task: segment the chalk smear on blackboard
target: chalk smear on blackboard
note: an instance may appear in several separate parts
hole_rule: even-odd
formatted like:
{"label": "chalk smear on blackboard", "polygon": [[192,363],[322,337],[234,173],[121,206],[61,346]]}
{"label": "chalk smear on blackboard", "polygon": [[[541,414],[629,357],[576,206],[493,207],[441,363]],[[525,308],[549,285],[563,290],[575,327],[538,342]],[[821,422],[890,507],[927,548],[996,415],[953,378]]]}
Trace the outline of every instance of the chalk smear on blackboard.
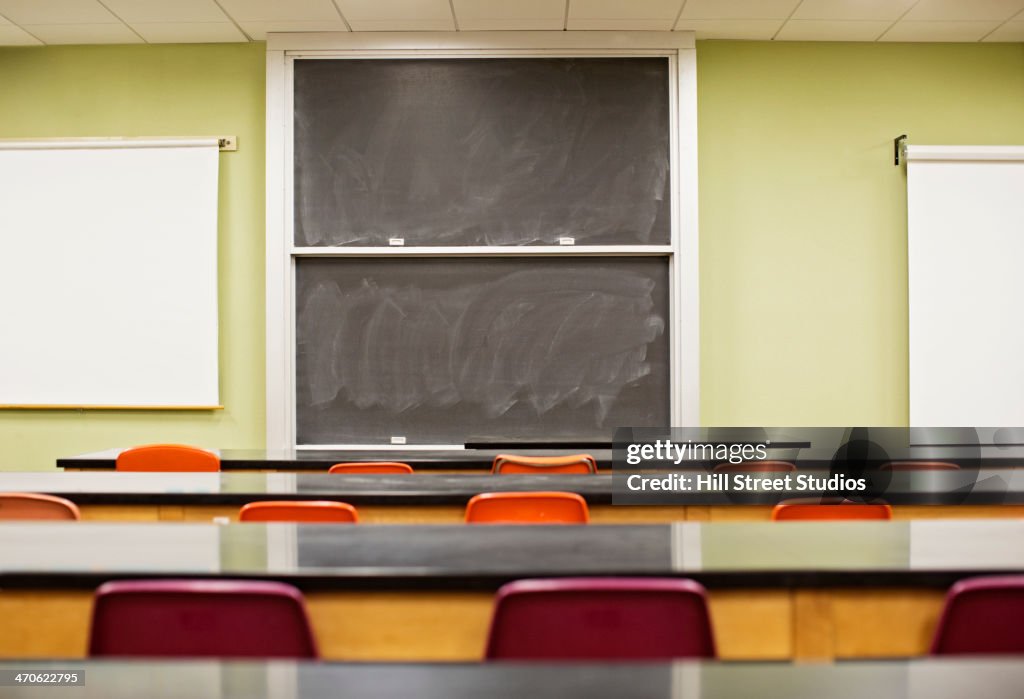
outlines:
{"label": "chalk smear on blackboard", "polygon": [[321,278],[304,297],[298,318],[298,333],[306,356],[304,377],[313,407],[335,400],[342,392],[358,409],[381,408],[394,415],[418,406],[442,408],[468,403],[491,418],[497,418],[521,401],[539,416],[560,405],[591,406],[594,424],[600,427],[621,390],[652,371],[647,359],[648,345],[664,334],[665,322],[656,309],[652,279],[630,271],[600,277],[576,268],[553,275],[548,271],[517,271],[489,281],[453,288],[436,289],[392,285],[366,277],[353,289],[343,290],[337,283]]}

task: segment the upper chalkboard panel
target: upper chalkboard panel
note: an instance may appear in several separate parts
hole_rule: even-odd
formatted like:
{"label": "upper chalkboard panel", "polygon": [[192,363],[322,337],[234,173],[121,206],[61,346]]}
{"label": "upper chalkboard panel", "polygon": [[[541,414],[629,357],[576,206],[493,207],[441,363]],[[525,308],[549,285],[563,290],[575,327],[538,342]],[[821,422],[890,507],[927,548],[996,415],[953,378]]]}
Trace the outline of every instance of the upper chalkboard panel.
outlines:
{"label": "upper chalkboard panel", "polygon": [[668,59],[655,57],[616,57],[608,58],[396,59],[299,59],[294,63],[294,239],[296,246],[387,246],[390,238],[402,238],[407,246],[555,245],[568,236],[578,245],[653,245],[670,243],[669,114]]}
{"label": "upper chalkboard panel", "polygon": [[609,441],[617,426],[668,426],[669,418],[668,258],[661,257],[593,257],[555,256],[540,258],[298,258],[296,262],[297,443],[302,444],[389,443],[393,436],[424,444],[461,444],[469,437],[556,441]]}

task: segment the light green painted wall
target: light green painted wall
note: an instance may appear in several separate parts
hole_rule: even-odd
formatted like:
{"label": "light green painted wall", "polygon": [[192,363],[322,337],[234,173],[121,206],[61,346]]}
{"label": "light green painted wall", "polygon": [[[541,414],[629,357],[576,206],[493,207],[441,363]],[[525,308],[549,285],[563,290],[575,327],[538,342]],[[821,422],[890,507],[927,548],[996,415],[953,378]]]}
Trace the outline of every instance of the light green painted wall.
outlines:
{"label": "light green painted wall", "polygon": [[[906,131],[914,143],[1024,143],[1024,45],[910,45],[702,42],[698,43],[702,305],[702,407],[704,424],[902,424],[907,417],[905,175],[891,164],[891,138]],[[181,441],[220,447],[261,447],[264,442],[264,44],[0,49],[0,138],[238,134],[241,150],[221,156],[221,391],[226,410],[217,413],[0,411],[0,469],[49,469],[58,456],[147,441]]]}
{"label": "light green painted wall", "polygon": [[[151,441],[180,441],[213,447],[262,447],[264,443],[265,344],[264,339],[264,95],[265,45],[231,45],[72,47],[0,49],[0,138],[103,136],[180,136],[234,134],[239,137],[239,151],[221,155],[219,248],[220,346],[220,391],[225,410],[213,412],[0,411],[0,470],[52,469],[58,456]],[[90,342],[86,338],[68,338],[72,342]],[[97,334],[115,330],[97,327]]]}
{"label": "light green painted wall", "polygon": [[908,420],[906,205],[905,174],[892,164],[892,138],[905,132],[917,144],[1024,144],[1024,44],[862,44],[698,42],[702,388],[702,417],[704,424],[901,425]]}

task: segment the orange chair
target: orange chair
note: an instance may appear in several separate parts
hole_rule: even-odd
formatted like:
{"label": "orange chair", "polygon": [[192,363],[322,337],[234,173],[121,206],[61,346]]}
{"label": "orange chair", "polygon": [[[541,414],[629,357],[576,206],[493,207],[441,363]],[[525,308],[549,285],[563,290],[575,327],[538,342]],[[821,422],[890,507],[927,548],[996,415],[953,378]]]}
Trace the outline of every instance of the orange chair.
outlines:
{"label": "orange chair", "polygon": [[247,504],[242,507],[239,513],[239,522],[310,522],[333,523],[358,523],[358,514],[356,508],[347,503],[332,501],[261,501]]}
{"label": "orange chair", "polygon": [[894,461],[885,464],[880,467],[884,470],[899,471],[943,471],[960,470],[960,466],[952,462],[936,461]]}
{"label": "orange chair", "polygon": [[116,460],[116,470],[136,472],[216,472],[220,470],[220,457],[213,453],[193,446],[174,444],[153,444],[131,448],[120,453]]}
{"label": "orange chair", "polygon": [[63,498],[48,495],[23,493],[0,493],[0,520],[81,520],[80,512],[77,506],[72,502]]}
{"label": "orange chair", "polygon": [[772,521],[844,520],[892,520],[892,507],[885,503],[860,503],[840,498],[808,498],[784,500],[775,505],[772,512]]}
{"label": "orange chair", "polygon": [[585,524],[589,522],[589,511],[585,501],[579,494],[562,492],[497,492],[477,494],[467,504],[464,520],[469,523],[512,524]]}
{"label": "orange chair", "polygon": [[492,474],[533,474],[548,473],[571,474],[590,474],[598,472],[595,458],[588,454],[580,454],[564,456],[523,456],[502,454],[495,457],[492,468]]}
{"label": "orange chair", "polygon": [[713,469],[713,473],[751,473],[774,472],[793,472],[797,470],[794,464],[786,461],[770,460],[754,460],[737,463],[723,463],[716,465]]}
{"label": "orange chair", "polygon": [[408,464],[397,462],[346,462],[332,465],[329,469],[329,473],[334,474],[411,474],[415,471]]}

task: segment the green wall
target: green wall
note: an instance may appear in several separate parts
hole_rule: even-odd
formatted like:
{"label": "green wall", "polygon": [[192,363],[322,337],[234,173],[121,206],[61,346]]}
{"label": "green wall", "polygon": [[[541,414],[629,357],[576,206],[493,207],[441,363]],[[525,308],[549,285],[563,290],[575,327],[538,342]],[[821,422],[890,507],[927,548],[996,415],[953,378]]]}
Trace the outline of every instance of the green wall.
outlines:
{"label": "green wall", "polygon": [[[907,416],[907,330],[904,174],[891,163],[892,137],[907,132],[913,144],[1024,143],[1024,45],[948,45],[698,42],[702,329],[702,408],[704,424],[903,424]],[[221,390],[225,411],[213,412],[0,411],[0,469],[48,469],[57,456],[148,441],[181,441],[214,447],[261,447],[264,442],[264,44],[233,45],[21,48],[0,50],[0,138],[237,134],[240,151],[222,155],[220,208]]]}
{"label": "green wall", "polygon": [[1024,144],[1024,45],[1015,44],[864,44],[698,42],[699,161],[701,273],[702,419],[705,424],[832,425],[902,425],[908,421],[906,203],[905,170],[893,166],[892,139],[903,132],[916,144]]}
{"label": "green wall", "polygon": [[[0,470],[53,469],[56,457],[117,446],[158,441],[183,441],[211,447],[263,447],[265,422],[264,261],[264,99],[265,45],[234,44],[230,45],[107,46],[0,49],[0,138],[103,136],[151,136],[238,135],[239,151],[221,155],[219,248],[220,348],[220,390],[224,411],[185,412],[113,411],[0,411]],[[112,328],[96,328],[97,334],[112,332]],[[90,342],[87,338],[68,338],[73,342]]]}

